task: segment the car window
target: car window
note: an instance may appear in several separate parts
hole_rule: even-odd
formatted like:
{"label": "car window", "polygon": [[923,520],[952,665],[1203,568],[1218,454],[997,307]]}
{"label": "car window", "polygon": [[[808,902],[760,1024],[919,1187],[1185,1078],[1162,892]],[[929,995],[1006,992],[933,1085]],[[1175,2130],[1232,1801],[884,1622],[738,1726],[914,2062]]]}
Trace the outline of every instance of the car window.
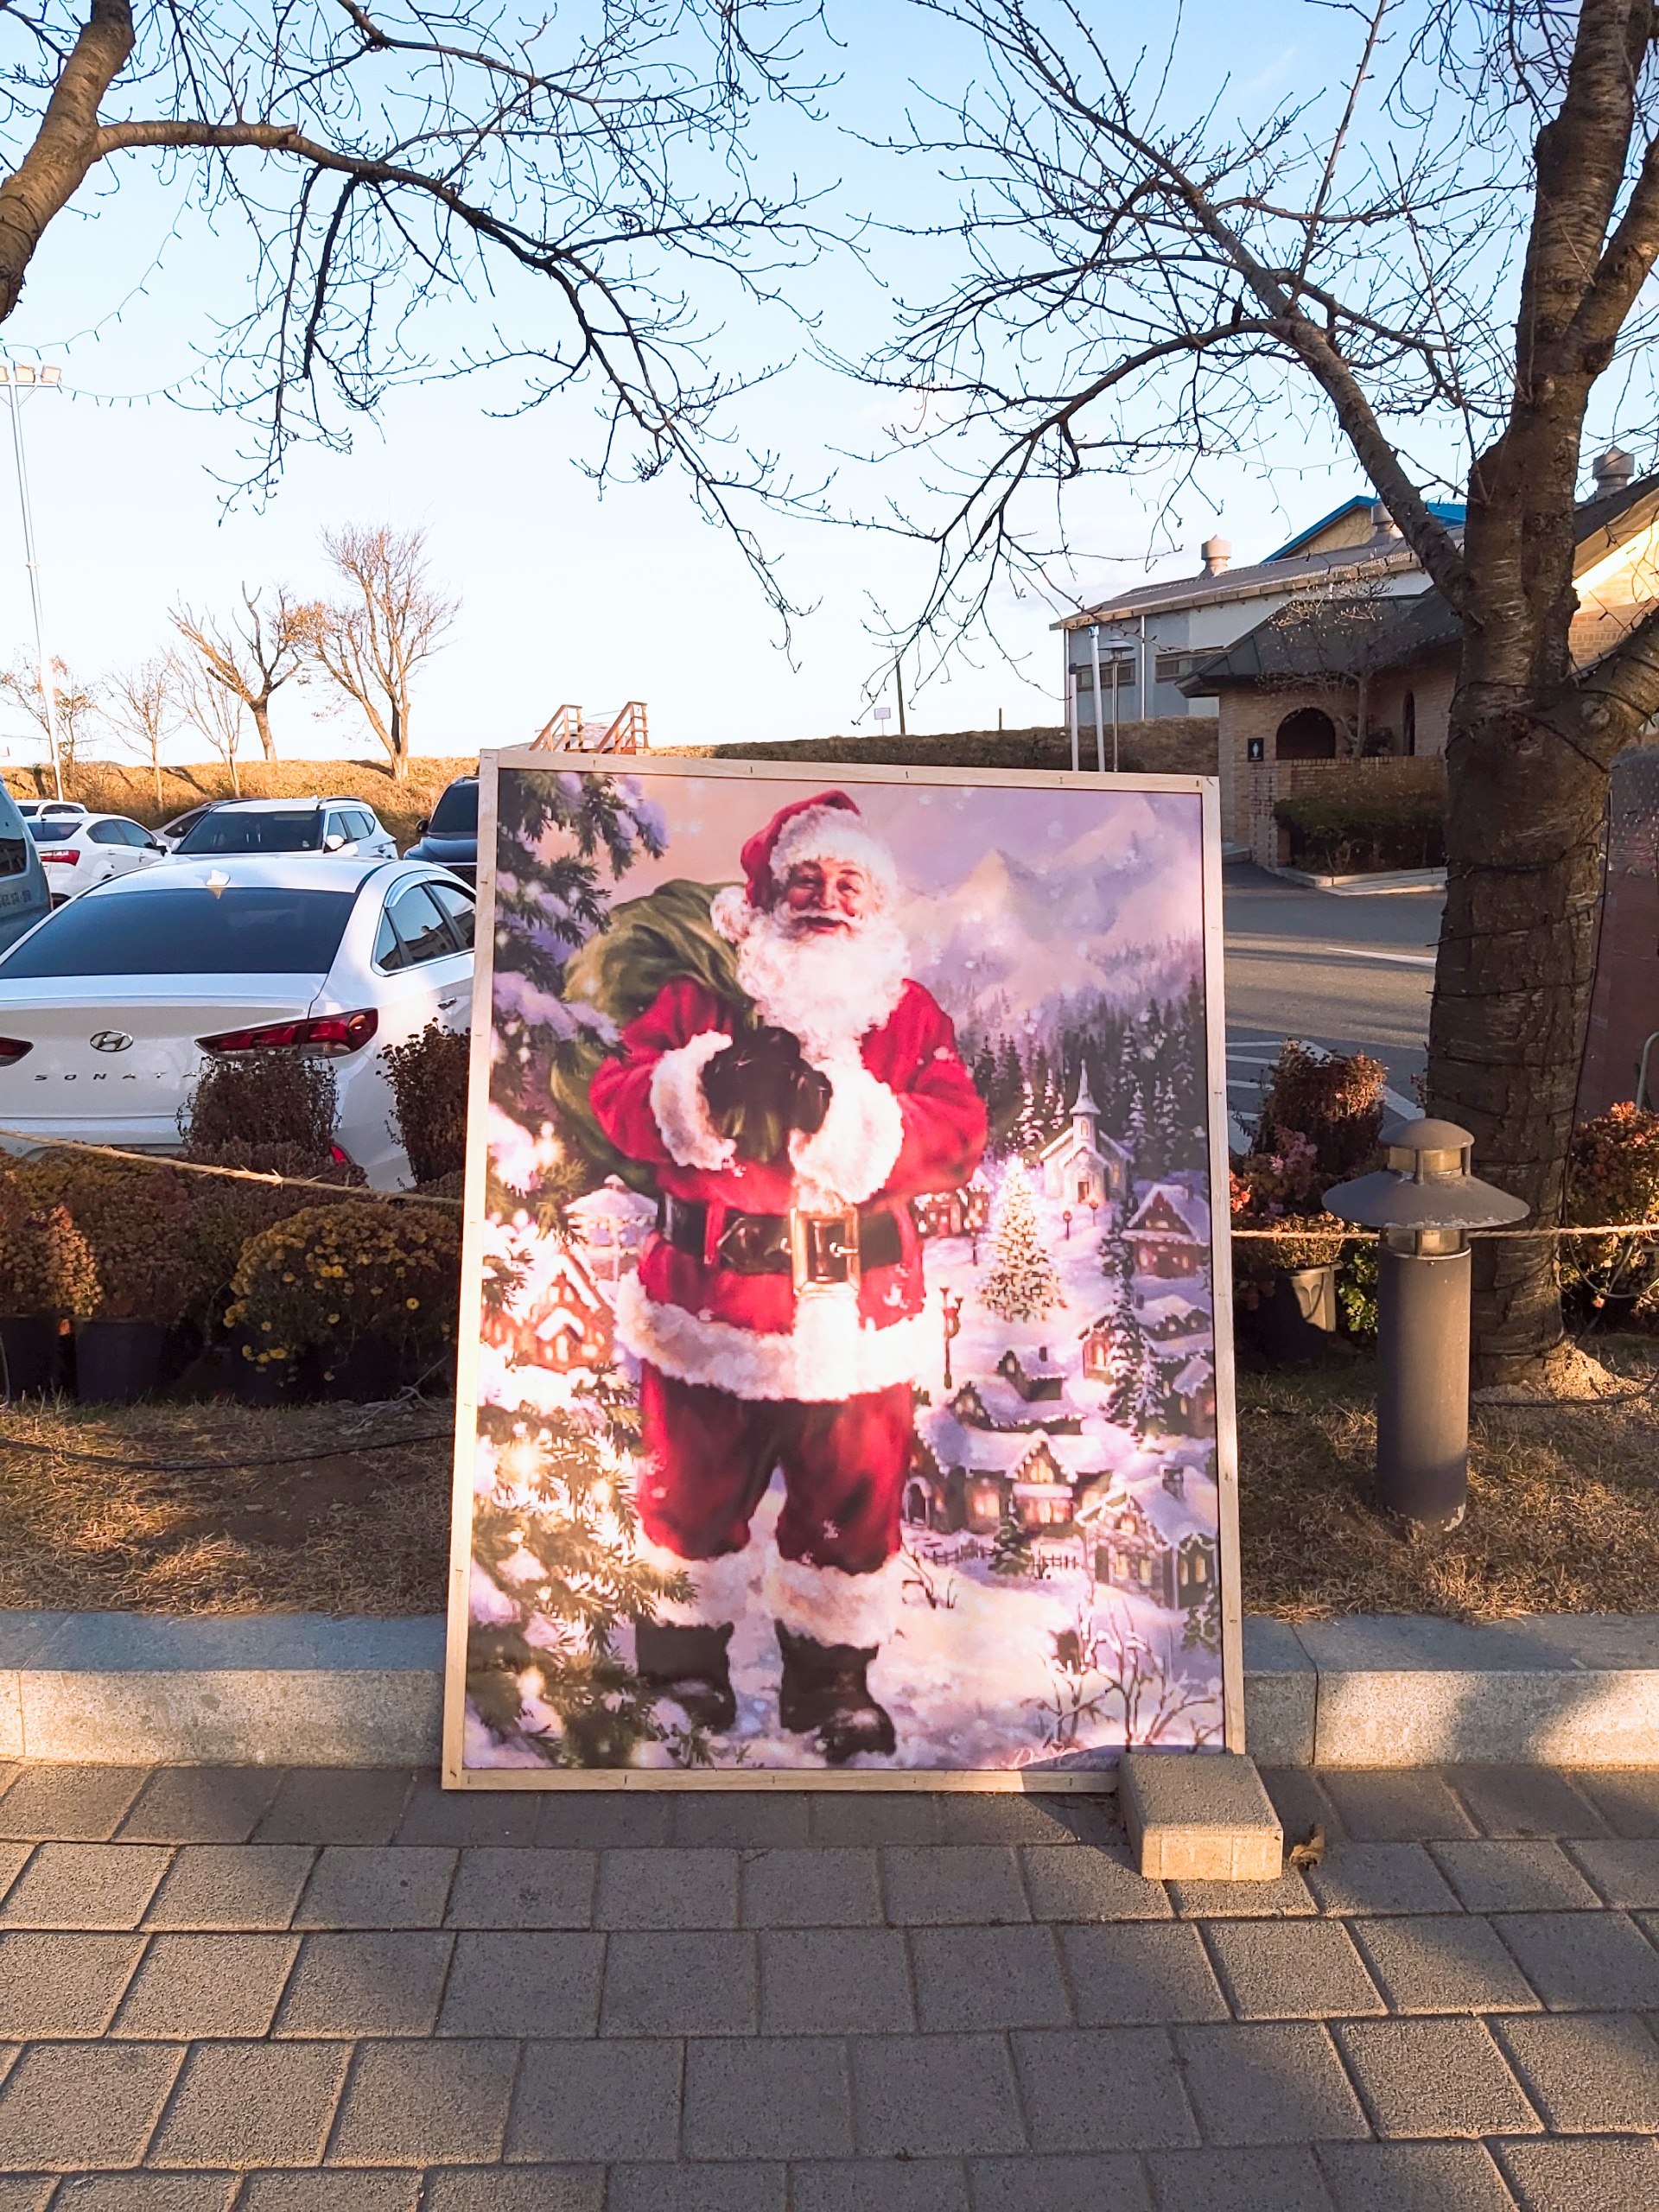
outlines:
{"label": "car window", "polygon": [[382,834],[376,817],[365,810],[356,809],[350,811],[346,819],[355,824],[355,835],[361,838],[372,838]]}
{"label": "car window", "polygon": [[240,813],[220,808],[204,816],[182,838],[177,850],[186,855],[238,853],[289,853],[318,849],[321,842],[321,816],[316,809]]}
{"label": "car window", "polygon": [[[271,974],[324,975],[332,965],[354,901],[354,893],[232,885],[215,893],[205,887],[130,890],[124,885],[118,892],[73,900],[0,960],[0,975],[8,979],[97,976]],[[128,882],[153,883],[154,875],[141,874]]]}
{"label": "car window", "polygon": [[152,833],[141,825],[131,820],[124,818],[122,824],[128,845],[136,849],[148,849],[152,841]]}
{"label": "car window", "polygon": [[27,873],[31,856],[24,815],[0,784],[0,877],[12,876]]}
{"label": "car window", "polygon": [[456,948],[444,912],[435,906],[426,883],[417,882],[404,886],[388,899],[381,934],[395,933],[395,942],[383,953],[380,938],[377,938],[376,957],[378,964],[391,969],[404,969],[453,954]]}
{"label": "car window", "polygon": [[48,819],[31,819],[27,825],[36,843],[64,842],[83,833],[84,825],[73,820]]}
{"label": "car window", "polygon": [[89,826],[86,833],[90,841],[102,845],[125,845],[127,842],[123,826],[118,821],[97,822]]}
{"label": "car window", "polygon": [[474,902],[458,885],[428,882],[426,887],[448,916],[457,940],[464,949],[470,950],[474,947]]}
{"label": "car window", "polygon": [[211,810],[204,807],[191,810],[182,816],[165,824],[158,835],[178,840]]}
{"label": "car window", "polygon": [[348,817],[339,812],[330,812],[327,817],[324,838],[340,837],[345,842],[350,842],[356,834]]}
{"label": "car window", "polygon": [[450,784],[441,796],[430,818],[430,831],[440,836],[477,836],[479,785],[474,778]]}

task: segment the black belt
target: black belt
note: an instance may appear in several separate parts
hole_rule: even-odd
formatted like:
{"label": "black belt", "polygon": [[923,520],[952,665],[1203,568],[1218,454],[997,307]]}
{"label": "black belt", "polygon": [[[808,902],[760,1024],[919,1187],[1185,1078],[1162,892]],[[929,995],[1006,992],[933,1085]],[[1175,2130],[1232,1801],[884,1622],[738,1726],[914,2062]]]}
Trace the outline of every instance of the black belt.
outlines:
{"label": "black belt", "polygon": [[[726,1216],[715,1257],[716,1263],[742,1274],[793,1274],[797,1290],[858,1282],[864,1270],[899,1264],[904,1255],[899,1224],[890,1205],[879,1205],[823,1216],[798,1209],[780,1215],[730,1211]],[[702,1202],[687,1202],[665,1193],[659,1205],[658,1229],[669,1243],[701,1261],[705,1254],[708,1208]]]}

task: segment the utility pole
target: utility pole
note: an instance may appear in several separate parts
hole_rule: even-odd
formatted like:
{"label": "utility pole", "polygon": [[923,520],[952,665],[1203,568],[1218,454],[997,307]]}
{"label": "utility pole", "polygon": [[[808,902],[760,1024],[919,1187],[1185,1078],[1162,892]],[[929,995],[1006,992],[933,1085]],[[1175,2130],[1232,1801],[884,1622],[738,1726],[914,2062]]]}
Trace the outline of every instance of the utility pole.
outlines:
{"label": "utility pole", "polygon": [[55,365],[39,366],[0,362],[0,381],[4,384],[10,408],[15,454],[24,542],[36,644],[38,680],[41,688],[55,797],[63,798],[58,734],[55,684],[45,644],[41,577],[35,542],[22,438],[19,386],[26,390],[41,385],[54,389],[60,381],[60,368]]}
{"label": "utility pole", "polygon": [[[1097,772],[1105,772],[1103,711],[1101,692],[1102,675],[1099,643],[1100,638],[1099,624],[1091,626],[1090,638],[1093,698]],[[1114,660],[1114,706],[1116,709],[1116,664]],[[1117,766],[1115,747],[1114,770]]]}
{"label": "utility pole", "polygon": [[895,658],[894,677],[900,736],[903,741],[906,737],[906,709],[902,683],[901,658]]}

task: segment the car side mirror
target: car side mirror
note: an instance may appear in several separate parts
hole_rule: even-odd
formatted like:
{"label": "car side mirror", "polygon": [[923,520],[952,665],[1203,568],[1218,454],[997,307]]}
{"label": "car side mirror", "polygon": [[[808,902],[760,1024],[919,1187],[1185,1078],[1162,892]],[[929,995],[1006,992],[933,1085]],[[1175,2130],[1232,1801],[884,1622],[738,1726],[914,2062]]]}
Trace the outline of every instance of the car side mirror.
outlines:
{"label": "car side mirror", "polygon": [[341,850],[346,842],[346,839],[337,832],[327,836],[324,842],[324,849],[331,853]]}
{"label": "car side mirror", "polygon": [[426,836],[430,827],[430,817],[423,817],[416,823],[416,837],[417,841]]}
{"label": "car side mirror", "polygon": [[152,837],[147,840],[148,849],[159,854],[165,854],[168,849],[165,844],[158,839]]}

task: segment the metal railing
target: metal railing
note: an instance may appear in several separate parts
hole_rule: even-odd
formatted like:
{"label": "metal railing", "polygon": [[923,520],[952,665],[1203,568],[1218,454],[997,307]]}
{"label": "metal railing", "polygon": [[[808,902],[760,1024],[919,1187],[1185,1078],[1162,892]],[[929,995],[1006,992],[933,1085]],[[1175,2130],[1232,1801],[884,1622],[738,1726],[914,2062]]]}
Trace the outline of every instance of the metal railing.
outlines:
{"label": "metal railing", "polygon": [[603,714],[585,717],[579,704],[562,704],[534,739],[532,749],[580,751],[613,753],[632,753],[648,749],[647,714],[645,702],[630,700],[607,721]]}

